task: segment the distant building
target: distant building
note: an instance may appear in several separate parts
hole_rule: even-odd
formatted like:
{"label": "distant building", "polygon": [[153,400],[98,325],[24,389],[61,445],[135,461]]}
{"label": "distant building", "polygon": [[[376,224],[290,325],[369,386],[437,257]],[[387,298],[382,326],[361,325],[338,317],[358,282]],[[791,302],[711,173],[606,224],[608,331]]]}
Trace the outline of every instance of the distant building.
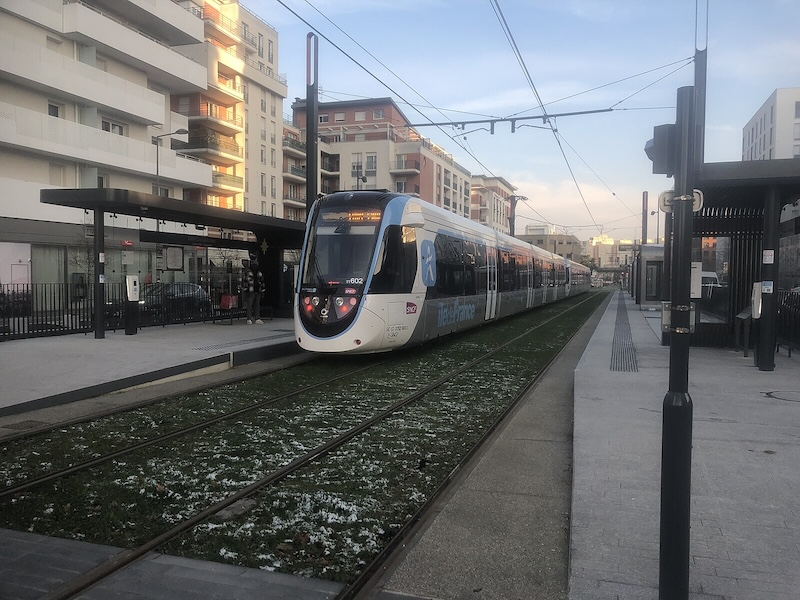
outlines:
{"label": "distant building", "polygon": [[482,175],[473,175],[471,181],[471,219],[506,234],[510,234],[511,199],[517,188],[501,177]]}
{"label": "distant building", "polygon": [[[800,88],[781,88],[774,91],[743,128],[742,161],[759,160],[800,158]],[[797,201],[784,205],[780,215],[781,228],[779,254],[779,287],[790,289],[800,284],[800,207]]]}
{"label": "distant building", "polygon": [[742,161],[776,159],[800,157],[800,87],[776,89],[743,128],[742,143]]}
{"label": "distant building", "polygon": [[576,236],[569,234],[557,233],[554,227],[547,225],[528,225],[525,229],[525,233],[515,236],[518,238],[534,245],[555,253],[563,257],[578,262],[582,254],[582,243]]}
{"label": "distant building", "polygon": [[[470,218],[471,173],[456,162],[446,150],[420,135],[390,97],[349,101],[320,103],[318,110],[318,133],[320,140],[320,192],[327,193],[338,190],[385,189],[395,192],[412,194],[454,213]],[[302,142],[306,139],[306,101],[298,98],[292,105],[292,126],[302,133]]]}
{"label": "distant building", "polygon": [[626,240],[616,241],[605,234],[601,234],[600,236],[589,239],[584,245],[585,251],[584,253],[595,260],[595,264],[599,267],[622,267],[632,264],[636,245],[636,241]]}

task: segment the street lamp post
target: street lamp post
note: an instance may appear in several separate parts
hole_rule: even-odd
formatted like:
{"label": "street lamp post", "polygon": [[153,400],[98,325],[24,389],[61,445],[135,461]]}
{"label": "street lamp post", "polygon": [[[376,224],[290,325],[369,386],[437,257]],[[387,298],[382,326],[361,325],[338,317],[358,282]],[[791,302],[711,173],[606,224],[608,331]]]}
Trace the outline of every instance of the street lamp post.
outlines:
{"label": "street lamp post", "polygon": [[651,217],[653,214],[657,215],[657,227],[656,231],[657,235],[656,239],[656,243],[657,245],[660,241],[660,209],[658,210],[654,210],[650,212]]}
{"label": "street lamp post", "polygon": [[156,148],[156,195],[160,197],[160,161],[159,156],[160,142],[160,138],[176,135],[185,135],[190,132],[184,128],[180,128],[175,131],[155,136],[152,137],[157,140],[155,144]]}

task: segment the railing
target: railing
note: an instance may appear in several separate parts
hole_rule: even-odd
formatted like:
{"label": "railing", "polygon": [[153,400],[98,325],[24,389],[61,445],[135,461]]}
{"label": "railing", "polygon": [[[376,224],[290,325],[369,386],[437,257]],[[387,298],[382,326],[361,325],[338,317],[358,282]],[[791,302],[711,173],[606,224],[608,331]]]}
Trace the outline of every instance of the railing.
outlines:
{"label": "railing", "polygon": [[306,148],[306,144],[300,141],[289,138],[284,137],[281,144],[285,147],[289,147],[302,152],[305,152]]}
{"label": "railing", "polygon": [[782,290],[777,292],[776,296],[778,311],[776,327],[777,333],[777,342],[778,346],[785,346],[790,349],[800,350],[800,292],[793,292]]}
{"label": "railing", "polygon": [[232,175],[224,173],[214,172],[212,174],[212,182],[216,185],[225,185],[230,187],[243,188],[244,182],[244,177]]}
{"label": "railing", "polygon": [[[94,284],[0,284],[0,341],[28,338],[90,332],[94,330]],[[240,299],[235,309],[222,309],[220,303],[222,292],[214,289],[210,295],[198,285],[185,283],[172,284],[146,284],[142,286],[139,303],[127,303],[124,284],[105,284],[104,329],[109,330],[126,329],[126,322],[133,323],[139,328],[143,327],[232,318],[243,318],[246,312]]]}

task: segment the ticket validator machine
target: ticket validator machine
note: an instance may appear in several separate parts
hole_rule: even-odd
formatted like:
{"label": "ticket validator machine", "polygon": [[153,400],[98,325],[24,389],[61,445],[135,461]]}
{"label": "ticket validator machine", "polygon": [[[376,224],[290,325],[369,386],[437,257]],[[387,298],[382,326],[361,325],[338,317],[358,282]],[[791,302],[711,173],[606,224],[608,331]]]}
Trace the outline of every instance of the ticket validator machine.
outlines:
{"label": "ticket validator machine", "polygon": [[124,313],[125,317],[125,335],[136,335],[139,324],[139,302],[140,292],[139,279],[137,275],[132,275],[126,276],[126,300]]}

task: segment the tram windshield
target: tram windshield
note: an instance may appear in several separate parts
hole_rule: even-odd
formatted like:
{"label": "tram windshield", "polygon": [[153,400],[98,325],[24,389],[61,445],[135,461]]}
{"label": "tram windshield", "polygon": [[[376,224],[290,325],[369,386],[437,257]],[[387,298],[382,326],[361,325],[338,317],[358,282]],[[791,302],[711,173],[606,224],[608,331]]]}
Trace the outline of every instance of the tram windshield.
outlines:
{"label": "tram windshield", "polygon": [[323,205],[316,216],[306,251],[302,287],[327,288],[345,285],[362,288],[366,279],[380,225],[382,214],[380,209],[376,207]]}

